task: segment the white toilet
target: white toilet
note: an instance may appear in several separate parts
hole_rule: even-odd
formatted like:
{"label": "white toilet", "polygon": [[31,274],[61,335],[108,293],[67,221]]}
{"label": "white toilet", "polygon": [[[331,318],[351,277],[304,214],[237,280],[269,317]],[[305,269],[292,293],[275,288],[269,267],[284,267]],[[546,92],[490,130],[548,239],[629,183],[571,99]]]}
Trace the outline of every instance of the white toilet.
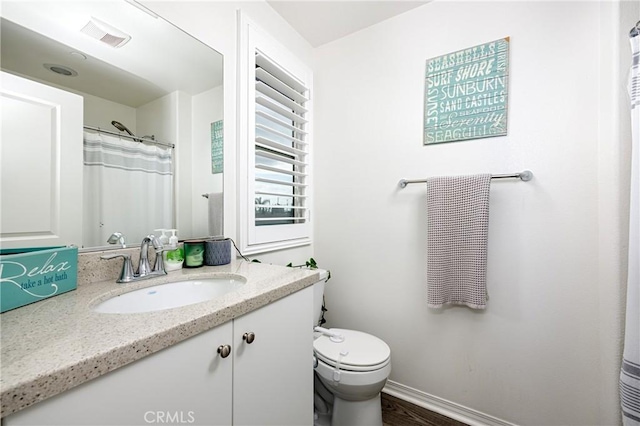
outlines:
{"label": "white toilet", "polygon": [[[314,341],[314,355],[317,360],[317,366],[314,362],[317,381],[315,388],[316,426],[382,426],[382,419],[380,393],[386,382],[391,370],[389,345],[373,335],[353,330],[333,328],[323,332],[317,332]],[[315,318],[320,318],[325,284],[323,280],[314,285],[314,298]]]}

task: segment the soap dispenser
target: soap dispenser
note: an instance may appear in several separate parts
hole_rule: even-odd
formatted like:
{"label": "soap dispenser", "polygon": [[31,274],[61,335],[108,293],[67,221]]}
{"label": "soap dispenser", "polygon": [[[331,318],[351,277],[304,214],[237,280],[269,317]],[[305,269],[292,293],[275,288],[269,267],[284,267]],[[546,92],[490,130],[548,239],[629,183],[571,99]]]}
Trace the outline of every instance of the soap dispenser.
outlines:
{"label": "soap dispenser", "polygon": [[169,248],[172,249],[172,250],[177,248],[178,246],[178,238],[176,234],[177,230],[175,229],[171,229],[166,231],[169,231],[173,234],[168,239]]}
{"label": "soap dispenser", "polygon": [[159,238],[160,243],[167,248],[166,246],[169,244],[169,238],[166,233],[169,230],[163,229],[156,229],[153,231],[159,232],[163,233],[162,234]]}
{"label": "soap dispenser", "polygon": [[184,257],[184,252],[183,247],[180,247],[178,242],[177,231],[176,229],[168,229],[163,231],[171,232],[172,234],[167,240],[163,254],[164,257],[165,269],[168,272],[181,269],[183,265]]}

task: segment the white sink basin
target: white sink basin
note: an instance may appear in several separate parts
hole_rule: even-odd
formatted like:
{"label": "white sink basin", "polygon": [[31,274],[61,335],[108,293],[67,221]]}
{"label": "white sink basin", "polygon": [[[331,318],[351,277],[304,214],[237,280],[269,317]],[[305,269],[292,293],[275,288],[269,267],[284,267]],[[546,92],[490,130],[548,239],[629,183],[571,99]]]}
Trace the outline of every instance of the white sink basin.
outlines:
{"label": "white sink basin", "polygon": [[112,297],[94,306],[92,310],[102,313],[139,313],[156,311],[180,307],[213,299],[240,288],[246,281],[236,278],[215,278],[213,279],[205,279],[182,281],[157,285],[133,291]]}

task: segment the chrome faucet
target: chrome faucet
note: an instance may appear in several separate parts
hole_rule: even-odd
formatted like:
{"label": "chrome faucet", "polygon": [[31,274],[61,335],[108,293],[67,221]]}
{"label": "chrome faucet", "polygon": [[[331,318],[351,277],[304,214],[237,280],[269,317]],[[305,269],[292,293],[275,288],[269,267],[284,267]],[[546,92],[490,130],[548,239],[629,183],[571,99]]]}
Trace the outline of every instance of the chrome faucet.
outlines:
{"label": "chrome faucet", "polygon": [[117,243],[121,244],[121,248],[126,248],[126,242],[125,237],[122,233],[118,232],[114,232],[108,239],[107,242],[110,244],[117,244]]}
{"label": "chrome faucet", "polygon": [[[153,235],[149,235],[142,239],[139,265],[137,271],[134,273],[130,254],[114,254],[101,256],[101,258],[106,260],[121,257],[124,259],[120,276],[116,282],[121,283],[125,283],[132,282],[148,278],[160,276],[167,274],[164,267],[164,263],[162,254],[164,250],[162,243]],[[148,252],[149,242],[153,245],[156,255],[155,263],[153,269],[151,269],[148,257]]]}
{"label": "chrome faucet", "polygon": [[[149,235],[143,239],[141,245],[140,259],[137,274],[139,278],[145,277],[151,274],[160,275],[165,275],[166,273],[164,266],[162,253],[164,250],[163,246],[159,239],[153,235]],[[151,270],[148,258],[148,251],[149,243],[152,243],[156,253],[156,257],[153,270]]]}

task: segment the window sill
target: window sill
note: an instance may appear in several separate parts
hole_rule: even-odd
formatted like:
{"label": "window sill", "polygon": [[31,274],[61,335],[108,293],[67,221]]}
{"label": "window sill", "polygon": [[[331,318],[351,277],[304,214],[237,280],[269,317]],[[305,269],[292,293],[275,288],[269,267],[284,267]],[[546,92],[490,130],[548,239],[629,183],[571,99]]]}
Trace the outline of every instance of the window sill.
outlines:
{"label": "window sill", "polygon": [[313,244],[311,238],[302,238],[300,239],[272,242],[260,244],[256,244],[248,246],[243,247],[242,254],[246,256],[247,255],[252,255],[274,251],[293,248],[305,246]]}

